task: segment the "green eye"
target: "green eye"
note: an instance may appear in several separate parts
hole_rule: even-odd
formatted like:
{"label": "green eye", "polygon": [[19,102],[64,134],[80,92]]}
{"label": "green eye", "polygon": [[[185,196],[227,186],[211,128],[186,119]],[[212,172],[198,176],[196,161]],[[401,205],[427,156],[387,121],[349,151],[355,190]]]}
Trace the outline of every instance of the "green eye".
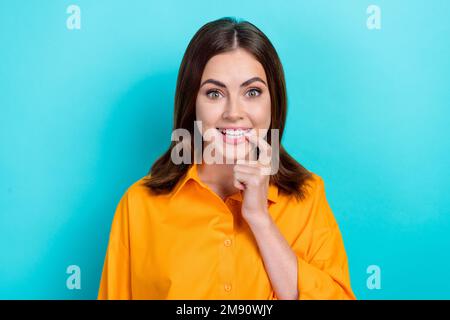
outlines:
{"label": "green eye", "polygon": [[209,98],[213,99],[217,99],[220,98],[221,94],[219,91],[215,90],[209,90],[206,94]]}
{"label": "green eye", "polygon": [[260,95],[261,94],[261,90],[256,88],[252,88],[254,89],[250,89],[247,93],[247,95],[249,95],[251,97],[256,97]]}

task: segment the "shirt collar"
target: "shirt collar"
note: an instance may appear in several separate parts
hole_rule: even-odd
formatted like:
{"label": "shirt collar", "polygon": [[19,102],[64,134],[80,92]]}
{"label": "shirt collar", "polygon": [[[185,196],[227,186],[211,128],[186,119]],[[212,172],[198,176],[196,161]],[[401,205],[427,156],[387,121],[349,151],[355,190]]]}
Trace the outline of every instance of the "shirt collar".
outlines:
{"label": "shirt collar", "polygon": [[[177,184],[172,192],[172,197],[175,197],[186,184],[190,180],[194,181],[206,189],[211,189],[201,181],[198,175],[198,164],[194,163],[190,165],[190,166],[187,172],[180,180]],[[276,203],[278,198],[278,187],[274,184],[270,183],[269,185],[267,197],[270,202]],[[234,195],[229,196],[229,198],[242,202],[242,193],[237,191]]]}

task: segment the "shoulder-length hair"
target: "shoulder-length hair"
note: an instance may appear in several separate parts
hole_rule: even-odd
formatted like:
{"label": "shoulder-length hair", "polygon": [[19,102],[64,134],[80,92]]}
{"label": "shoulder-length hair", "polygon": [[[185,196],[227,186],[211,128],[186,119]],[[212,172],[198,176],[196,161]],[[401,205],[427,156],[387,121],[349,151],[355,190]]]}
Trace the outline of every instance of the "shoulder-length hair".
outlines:
{"label": "shoulder-length hair", "polygon": [[[280,143],[284,130],[287,111],[287,98],[284,73],[278,54],[270,41],[264,33],[251,23],[246,21],[239,21],[234,18],[226,17],[208,23],[199,29],[191,40],[183,57],[179,70],[177,81],[174,105],[174,118],[173,129],[187,129],[193,137],[195,116],[196,100],[203,71],[209,59],[218,54],[241,48],[252,54],[262,65],[266,74],[271,100],[271,124],[269,130],[275,128],[279,130],[279,165],[278,172],[270,177],[270,182],[276,185],[281,193],[294,196],[299,199],[303,199],[305,195],[305,184],[313,175],[290,156]],[[154,194],[166,194],[172,191],[180,179],[184,177],[191,164],[174,164],[171,160],[172,149],[177,145],[173,140],[169,148],[152,166],[144,183]],[[194,150],[193,142],[191,138],[191,150]]]}

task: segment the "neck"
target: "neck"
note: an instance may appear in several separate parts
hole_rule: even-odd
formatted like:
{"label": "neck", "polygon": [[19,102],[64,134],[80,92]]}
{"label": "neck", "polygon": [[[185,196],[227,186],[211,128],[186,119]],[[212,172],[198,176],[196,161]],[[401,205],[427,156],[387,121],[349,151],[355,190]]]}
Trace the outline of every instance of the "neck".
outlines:
{"label": "neck", "polygon": [[209,188],[224,200],[229,196],[239,191],[233,184],[233,168],[234,164],[199,164],[197,170],[198,175],[202,182],[209,186]]}
{"label": "neck", "polygon": [[198,174],[200,178],[203,182],[212,184],[217,185],[222,185],[224,186],[233,185],[233,170],[234,164],[207,164],[203,163],[198,165]]}

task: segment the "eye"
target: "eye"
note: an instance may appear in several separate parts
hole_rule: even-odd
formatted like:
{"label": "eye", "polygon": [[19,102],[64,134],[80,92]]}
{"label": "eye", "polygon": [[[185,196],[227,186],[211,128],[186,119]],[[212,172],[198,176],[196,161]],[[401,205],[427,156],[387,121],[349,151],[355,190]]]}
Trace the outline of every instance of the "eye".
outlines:
{"label": "eye", "polygon": [[253,88],[248,91],[247,90],[247,95],[251,97],[256,97],[260,95],[261,94],[261,90],[257,88]]}
{"label": "eye", "polygon": [[223,95],[217,90],[208,90],[206,94],[210,99],[217,99],[221,97],[219,96]]}

